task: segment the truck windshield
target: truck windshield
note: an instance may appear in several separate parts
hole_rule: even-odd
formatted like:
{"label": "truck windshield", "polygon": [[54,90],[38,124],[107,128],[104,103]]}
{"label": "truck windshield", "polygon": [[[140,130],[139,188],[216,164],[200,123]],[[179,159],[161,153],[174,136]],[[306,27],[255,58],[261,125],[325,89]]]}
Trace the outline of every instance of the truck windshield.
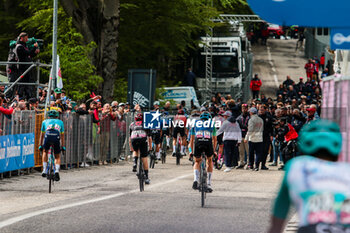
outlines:
{"label": "truck windshield", "polygon": [[239,73],[238,66],[238,57],[233,55],[225,55],[221,56],[217,55],[213,55],[213,73]]}

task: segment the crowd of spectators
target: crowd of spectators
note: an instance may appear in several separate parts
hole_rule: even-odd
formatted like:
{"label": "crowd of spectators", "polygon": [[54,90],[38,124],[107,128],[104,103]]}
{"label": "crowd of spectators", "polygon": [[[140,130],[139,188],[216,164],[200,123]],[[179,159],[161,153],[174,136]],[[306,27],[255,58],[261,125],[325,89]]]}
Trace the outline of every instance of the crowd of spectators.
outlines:
{"label": "crowd of spectators", "polygon": [[[229,116],[232,124],[238,124],[241,131],[241,136],[229,139],[235,143],[227,143],[223,142],[224,147],[230,147],[223,150],[227,172],[234,168],[239,169],[245,168],[255,170],[268,170],[267,161],[271,167],[281,165],[279,169],[283,169],[283,164],[291,158],[298,154],[296,144],[298,133],[304,124],[308,124],[311,121],[319,118],[321,109],[322,94],[320,86],[320,80],[315,77],[308,77],[304,84],[302,76],[297,84],[288,75],[286,80],[282,83],[277,91],[275,98],[267,97],[262,93],[258,96],[255,91],[253,100],[246,102],[242,102],[241,99],[233,100],[230,94],[224,97],[219,93],[212,97],[210,104],[206,107],[213,117],[222,117]],[[233,132],[222,131],[228,134]],[[233,153],[228,153],[224,151],[230,151]]]}

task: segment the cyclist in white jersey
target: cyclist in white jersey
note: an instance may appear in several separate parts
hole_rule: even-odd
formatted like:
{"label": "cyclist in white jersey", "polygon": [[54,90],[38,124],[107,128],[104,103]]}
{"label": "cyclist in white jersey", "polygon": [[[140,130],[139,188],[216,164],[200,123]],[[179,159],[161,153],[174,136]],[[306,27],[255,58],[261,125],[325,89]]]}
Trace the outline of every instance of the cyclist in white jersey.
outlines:
{"label": "cyclist in white jersey", "polygon": [[333,122],[325,120],[317,120],[311,122],[303,127],[300,133],[298,145],[302,156],[294,158],[287,163],[285,169],[285,173],[280,190],[275,202],[272,213],[272,219],[269,233],[277,233],[282,232],[291,204],[297,209],[299,220],[299,226],[298,233],[335,233],[350,232],[350,165],[346,163],[337,162],[342,146],[342,137],[339,126]]}

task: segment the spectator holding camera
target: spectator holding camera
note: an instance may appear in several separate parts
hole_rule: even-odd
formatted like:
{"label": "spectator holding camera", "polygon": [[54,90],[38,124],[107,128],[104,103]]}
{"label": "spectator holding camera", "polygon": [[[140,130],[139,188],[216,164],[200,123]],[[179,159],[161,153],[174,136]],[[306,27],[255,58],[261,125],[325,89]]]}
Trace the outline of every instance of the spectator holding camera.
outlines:
{"label": "spectator holding camera", "polygon": [[[24,32],[21,32],[19,36],[17,41],[16,50],[15,52],[18,58],[19,63],[20,62],[32,62],[32,60],[40,51],[37,43],[34,43],[34,44],[33,48],[29,49],[26,44],[28,40],[28,34]],[[34,92],[31,86],[27,86],[23,85],[19,87],[19,95],[27,99],[31,98]],[[21,75],[31,66],[28,64],[20,64],[19,67],[19,74]],[[31,76],[29,71],[22,79],[21,82],[25,83],[29,83],[32,81]]]}

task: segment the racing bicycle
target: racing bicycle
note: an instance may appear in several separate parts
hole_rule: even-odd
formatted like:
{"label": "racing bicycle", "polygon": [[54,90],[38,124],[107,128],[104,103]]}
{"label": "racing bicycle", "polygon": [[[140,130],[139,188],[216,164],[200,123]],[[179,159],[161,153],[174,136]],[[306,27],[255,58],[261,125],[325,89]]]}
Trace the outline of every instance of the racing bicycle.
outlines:
{"label": "racing bicycle", "polygon": [[[48,159],[46,171],[46,176],[49,181],[49,193],[51,193],[52,189],[53,184],[54,186],[55,176],[55,160],[54,151],[54,147],[55,146],[51,145],[48,151],[48,155],[47,153]],[[42,149],[41,150],[42,152]]]}

